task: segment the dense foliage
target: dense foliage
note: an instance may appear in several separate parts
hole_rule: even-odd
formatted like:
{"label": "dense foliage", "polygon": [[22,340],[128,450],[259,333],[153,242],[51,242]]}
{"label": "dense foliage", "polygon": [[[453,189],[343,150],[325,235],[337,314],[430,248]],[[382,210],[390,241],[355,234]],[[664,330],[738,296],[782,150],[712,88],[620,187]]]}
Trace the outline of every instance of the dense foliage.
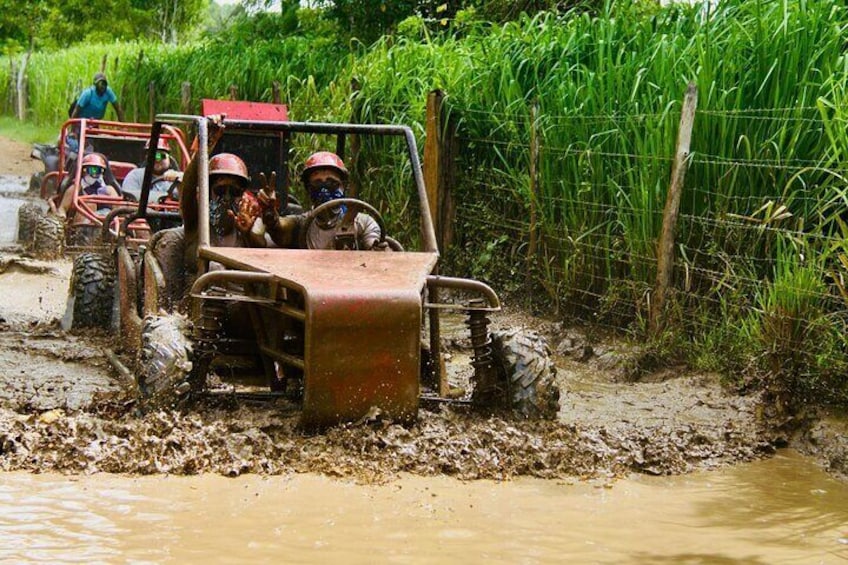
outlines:
{"label": "dense foliage", "polygon": [[59,48],[83,42],[103,43],[115,40],[128,40],[158,38],[163,41],[175,42],[183,33],[194,29],[207,9],[208,0],[27,0],[23,2],[10,0],[0,0],[0,49],[12,53],[29,48]]}

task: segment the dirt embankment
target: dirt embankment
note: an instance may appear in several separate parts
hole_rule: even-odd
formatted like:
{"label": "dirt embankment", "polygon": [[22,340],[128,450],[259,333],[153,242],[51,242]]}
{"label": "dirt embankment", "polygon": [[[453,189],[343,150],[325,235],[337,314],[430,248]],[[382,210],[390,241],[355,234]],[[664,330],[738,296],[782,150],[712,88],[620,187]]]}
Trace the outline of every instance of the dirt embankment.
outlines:
{"label": "dirt embankment", "polygon": [[[226,395],[208,399],[188,410],[138,414],[130,388],[106,358],[114,351],[131,367],[133,358],[122,350],[120,336],[64,333],[60,328],[69,271],[69,261],[43,262],[25,260],[8,248],[0,265],[0,470],[81,472],[180,473],[216,472],[221,474],[315,472],[367,481],[383,481],[401,472],[453,475],[464,479],[508,477],[526,475],[549,478],[585,477],[609,478],[632,472],[659,474],[681,473],[767,456],[786,440],[763,425],[758,396],[739,396],[723,389],[716,376],[669,370],[632,381],[627,369],[634,352],[625,346],[590,344],[580,333],[557,324],[512,313],[495,317],[495,326],[527,325],[546,335],[552,347],[562,393],[557,421],[533,422],[472,412],[465,406],[429,406],[422,409],[417,424],[406,427],[377,419],[334,428],[322,434],[306,434],[297,428],[297,408],[284,400],[260,401]],[[28,155],[29,148],[0,138],[0,173],[30,174],[31,162],[10,155]],[[449,339],[450,364],[466,363],[471,351],[464,338]],[[809,431],[807,446],[832,431]]]}

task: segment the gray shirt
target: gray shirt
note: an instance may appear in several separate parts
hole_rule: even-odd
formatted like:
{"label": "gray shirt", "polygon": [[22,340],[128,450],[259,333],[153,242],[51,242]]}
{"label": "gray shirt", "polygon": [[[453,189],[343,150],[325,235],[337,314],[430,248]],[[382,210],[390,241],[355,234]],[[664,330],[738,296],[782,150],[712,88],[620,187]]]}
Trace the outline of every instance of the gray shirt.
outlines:
{"label": "gray shirt", "polygon": [[[140,197],[145,170],[145,167],[138,167],[129,172],[122,183],[122,192],[133,194],[136,198]],[[155,175],[152,180],[148,202],[157,202],[159,198],[166,195],[168,190],[172,186],[172,181],[167,181]]]}
{"label": "gray shirt", "polygon": [[[379,224],[368,214],[358,213],[354,221],[358,248],[364,250],[369,249],[379,240],[380,234]],[[334,240],[335,230],[332,228],[327,229],[320,227],[318,220],[312,222],[306,235],[306,244],[308,249],[334,249]]]}

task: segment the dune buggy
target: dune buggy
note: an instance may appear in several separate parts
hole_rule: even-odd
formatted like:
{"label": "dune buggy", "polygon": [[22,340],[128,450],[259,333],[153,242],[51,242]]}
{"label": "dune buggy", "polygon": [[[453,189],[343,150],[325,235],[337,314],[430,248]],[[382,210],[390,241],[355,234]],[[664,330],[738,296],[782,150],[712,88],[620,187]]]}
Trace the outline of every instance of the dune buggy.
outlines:
{"label": "dune buggy", "polygon": [[[151,125],[97,120],[76,119],[65,122],[60,131],[58,146],[35,145],[31,156],[45,163],[45,172],[40,175],[40,195],[53,213],[45,214],[42,207],[35,204],[26,204],[19,210],[19,239],[24,242],[31,242],[37,253],[47,256],[58,255],[63,249],[88,246],[98,243],[102,235],[113,236],[117,234],[118,222],[107,212],[117,208],[132,208],[137,205],[134,195],[122,193],[121,184],[126,175],[145,159],[147,142],[150,136]],[[90,195],[80,194],[80,185],[83,174],[81,155],[94,152],[103,154],[109,162],[103,177],[120,196]],[[161,136],[173,148],[172,153],[176,167],[185,167],[188,157],[183,131],[168,126]],[[146,241],[151,231],[143,220],[129,226],[132,242]],[[162,211],[179,209],[177,200],[150,203],[149,209]],[[72,199],[64,219],[55,214],[66,191],[70,191]]]}
{"label": "dune buggy", "polygon": [[[439,257],[414,135],[407,126],[310,123],[232,118],[226,117],[224,136],[214,150],[244,155],[253,177],[271,164],[280,172],[277,189],[286,214],[299,207],[289,205],[290,149],[296,136],[332,143],[337,154],[344,155],[346,139],[353,135],[394,139],[403,146],[412,196],[417,197],[419,214],[416,250],[404,250],[396,243],[394,252],[265,248],[215,247],[210,243],[207,122],[203,116],[159,115],[151,136],[170,126],[194,124],[199,150],[199,217],[196,279],[186,275],[185,238],[180,228],[160,230],[137,255],[126,244],[126,226],[148,214],[144,187],[137,212],[123,221],[115,253],[117,264],[116,302],[121,338],[137,345],[137,380],[141,402],[147,407],[169,407],[207,391],[216,383],[290,397],[301,404],[301,424],[310,428],[361,419],[375,411],[397,422],[415,419],[421,399],[445,399],[449,392],[440,336],[440,314],[451,310],[465,313],[473,355],[474,397],[466,402],[507,406],[527,417],[551,417],[557,413],[559,394],[545,342],[537,335],[519,331],[489,333],[487,316],[501,307],[497,294],[483,282],[438,274]],[[375,216],[386,238],[385,224],[376,207],[350,198],[346,205],[360,207]]]}

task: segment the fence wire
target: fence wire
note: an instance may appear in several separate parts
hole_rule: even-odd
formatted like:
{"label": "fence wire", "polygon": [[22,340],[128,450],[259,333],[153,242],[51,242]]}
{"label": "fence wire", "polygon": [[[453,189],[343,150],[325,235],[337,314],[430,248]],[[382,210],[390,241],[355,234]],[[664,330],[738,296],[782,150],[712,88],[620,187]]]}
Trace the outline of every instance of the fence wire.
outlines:
{"label": "fence wire", "polygon": [[[730,322],[745,325],[745,332],[790,331],[824,323],[841,332],[848,319],[848,187],[844,155],[848,150],[827,137],[818,106],[799,108],[696,111],[692,151],[686,161],[686,176],[675,234],[670,316],[693,335],[712,333]],[[617,330],[643,329],[656,287],[657,251],[675,151],[673,140],[644,142],[634,128],[676,133],[678,116],[667,113],[600,116],[538,115],[534,134],[528,113],[463,111],[463,124],[456,141],[460,147],[458,168],[478,174],[455,189],[463,194],[456,218],[460,231],[478,237],[480,244],[494,246],[509,263],[526,265],[532,279],[563,312],[574,312]],[[732,143],[699,138],[699,119],[708,132],[718,119],[731,130]],[[538,163],[536,179],[530,179],[530,161]],[[541,141],[535,154],[530,142],[531,134]],[[618,127],[606,131],[604,123]]]}

